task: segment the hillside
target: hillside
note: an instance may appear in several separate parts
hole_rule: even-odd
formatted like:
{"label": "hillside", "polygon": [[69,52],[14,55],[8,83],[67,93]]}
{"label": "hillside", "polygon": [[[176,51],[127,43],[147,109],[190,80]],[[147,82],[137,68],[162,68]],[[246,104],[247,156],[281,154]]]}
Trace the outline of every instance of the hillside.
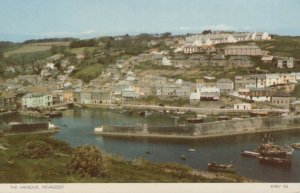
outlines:
{"label": "hillside", "polygon": [[[166,50],[170,52],[173,58],[172,49],[165,44],[169,37],[168,35],[162,36],[155,36],[147,34],[142,34],[137,36],[130,36],[126,35],[119,39],[111,37],[104,37],[85,40],[78,40],[70,38],[60,39],[30,40],[22,43],[0,42],[0,73],[6,78],[23,73],[30,74],[30,73],[39,74],[43,66],[40,66],[52,61],[47,59],[56,54],[62,54],[63,57],[54,62],[58,64],[62,61],[67,61],[69,65],[73,65],[76,69],[70,76],[80,79],[87,83],[98,76],[108,65],[113,64],[119,59],[129,58],[140,54],[147,53],[152,49],[159,51]],[[260,73],[263,71],[255,71],[256,66],[271,73],[277,72],[284,73],[282,72],[300,71],[300,67],[299,60],[294,60],[294,69],[281,69],[275,68],[269,65],[263,65],[260,60],[260,57],[252,57],[252,61],[255,65],[251,68],[239,68],[206,66],[193,66],[190,68],[176,68],[172,66],[165,66],[157,65],[147,62],[135,65],[133,71],[140,75],[148,74],[159,75],[171,78],[180,78],[184,80],[195,82],[196,80],[205,76],[214,76],[218,78],[224,77],[233,79],[237,75],[244,75],[256,73]],[[300,59],[300,37],[284,36],[275,35],[271,41],[256,41],[255,43],[271,55],[292,57]],[[16,67],[16,74],[4,74],[5,71],[8,66]],[[218,44],[215,47],[221,49],[230,44]],[[253,42],[240,42],[235,45],[242,45],[251,43]],[[33,68],[36,70],[29,70]],[[62,71],[65,69],[58,69]],[[151,42],[154,42],[152,46]]]}
{"label": "hillside", "polygon": [[[77,183],[114,182],[118,183],[127,182],[197,182],[245,182],[250,180],[245,178],[230,174],[220,174],[216,175],[212,173],[197,171],[199,172],[193,171],[190,168],[176,164],[168,163],[155,164],[142,159],[127,161],[118,156],[108,155],[108,156],[112,163],[111,168],[108,175],[103,177],[93,177],[73,175],[69,174],[66,165],[70,158],[70,156],[74,149],[63,142],[52,139],[50,136],[44,135],[21,135],[17,136],[0,136],[0,183]],[[40,141],[45,142],[50,148],[50,153],[44,158],[33,159],[25,158],[22,156],[27,143],[30,142]]]}
{"label": "hillside", "polygon": [[281,36],[275,35],[271,41],[259,41],[255,43],[259,46],[264,50],[265,50],[269,51],[271,55],[287,57],[293,57],[299,59],[300,59],[300,37],[298,36]]}

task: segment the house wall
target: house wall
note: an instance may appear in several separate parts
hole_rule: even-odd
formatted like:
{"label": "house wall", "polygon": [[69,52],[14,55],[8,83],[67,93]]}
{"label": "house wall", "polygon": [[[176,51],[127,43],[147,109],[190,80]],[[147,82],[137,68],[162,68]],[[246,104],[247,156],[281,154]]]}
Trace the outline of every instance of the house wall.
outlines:
{"label": "house wall", "polygon": [[53,99],[51,95],[40,95],[38,96],[30,95],[28,96],[24,96],[22,99],[22,106],[23,108],[27,108],[44,107],[51,106],[53,103]]}
{"label": "house wall", "polygon": [[251,104],[246,103],[242,103],[240,104],[234,104],[234,109],[238,109],[247,110],[253,109],[251,107]]}
{"label": "house wall", "polygon": [[16,97],[6,98],[4,98],[0,97],[0,110],[15,110],[17,107]]}
{"label": "house wall", "polygon": [[63,91],[63,101],[66,102],[70,102],[74,101],[73,95],[73,91]]}
{"label": "house wall", "polygon": [[225,48],[225,55],[234,55],[251,56],[258,56],[262,55],[262,52],[260,48],[258,47],[247,47],[238,46],[234,47],[229,47]]}

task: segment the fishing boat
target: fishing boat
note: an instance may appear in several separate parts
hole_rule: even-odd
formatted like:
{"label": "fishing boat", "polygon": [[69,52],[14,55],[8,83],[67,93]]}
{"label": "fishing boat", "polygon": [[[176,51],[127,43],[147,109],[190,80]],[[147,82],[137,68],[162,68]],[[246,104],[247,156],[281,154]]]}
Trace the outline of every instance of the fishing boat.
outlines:
{"label": "fishing boat", "polygon": [[252,151],[245,151],[241,152],[241,155],[249,157],[259,157],[260,155],[260,153]]}
{"label": "fishing boat", "polygon": [[282,146],[284,147],[280,147],[285,151],[286,151],[287,156],[288,155],[292,155],[292,154],[294,150],[291,146]]}
{"label": "fishing boat", "polygon": [[295,149],[300,149],[300,143],[294,143],[290,145],[292,146],[290,147],[293,147]]}
{"label": "fishing boat", "polygon": [[277,150],[271,151],[273,150],[268,150],[266,151],[262,151],[259,153],[263,156],[272,157],[279,158],[283,158],[287,156],[287,153],[284,151]]}
{"label": "fishing boat", "polygon": [[229,116],[219,116],[218,119],[218,120],[222,121],[220,120],[229,120],[230,119]]}
{"label": "fishing boat", "polygon": [[234,173],[236,172],[235,167],[231,164],[218,164],[214,162],[210,162],[209,164],[208,162],[208,169],[209,171],[218,172],[230,173]]}
{"label": "fishing boat", "polygon": [[56,107],[55,110],[60,111],[64,111],[68,109],[68,107]]}
{"label": "fishing boat", "polygon": [[196,150],[197,149],[189,148],[189,152],[195,152]]}
{"label": "fishing boat", "polygon": [[51,112],[42,113],[49,118],[62,117],[63,116],[62,112],[58,111],[49,111]]}
{"label": "fishing boat", "polygon": [[291,159],[283,158],[268,157],[264,156],[260,156],[258,157],[260,162],[263,163],[273,165],[279,165],[286,166],[290,166],[292,162]]}
{"label": "fishing boat", "polygon": [[270,142],[266,143],[260,144],[258,148],[257,147],[257,152],[261,154],[262,156],[271,157],[278,157],[282,158],[287,156],[288,155],[292,155],[292,151],[290,149],[286,149],[288,148],[282,146],[276,145]]}

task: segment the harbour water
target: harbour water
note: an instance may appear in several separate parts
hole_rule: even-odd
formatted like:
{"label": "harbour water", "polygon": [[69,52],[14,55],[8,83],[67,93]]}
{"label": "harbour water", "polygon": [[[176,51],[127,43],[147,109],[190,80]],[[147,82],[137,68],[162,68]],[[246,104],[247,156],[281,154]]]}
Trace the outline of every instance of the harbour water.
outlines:
{"label": "harbour water", "polygon": [[[273,139],[274,143],[281,145],[286,145],[300,141],[300,130],[253,134],[234,136],[194,140],[171,139],[121,138],[115,138],[98,136],[94,135],[94,128],[102,124],[133,125],[146,123],[155,126],[167,126],[175,124],[174,118],[171,118],[169,114],[163,114],[155,113],[149,117],[142,117],[136,114],[129,116],[116,111],[100,109],[77,109],[64,111],[64,117],[51,119],[51,122],[60,127],[60,131],[52,137],[56,139],[64,141],[74,147],[86,144],[98,145],[101,149],[113,154],[120,155],[126,159],[130,159],[143,158],[155,162],[174,162],[190,166],[196,169],[207,170],[207,163],[213,161],[220,163],[233,163],[237,169],[237,174],[251,178],[263,182],[300,182],[300,150],[294,150],[292,158],[292,166],[289,168],[273,167],[268,165],[261,165],[257,158],[241,157],[240,152],[244,150],[254,150],[262,141],[265,135],[270,135]],[[0,121],[10,122],[11,121],[35,122],[48,121],[45,119],[28,117],[17,115],[0,116]],[[181,160],[181,155],[185,156],[187,160]],[[190,153],[189,148],[197,150]],[[151,154],[145,154],[147,150]]]}

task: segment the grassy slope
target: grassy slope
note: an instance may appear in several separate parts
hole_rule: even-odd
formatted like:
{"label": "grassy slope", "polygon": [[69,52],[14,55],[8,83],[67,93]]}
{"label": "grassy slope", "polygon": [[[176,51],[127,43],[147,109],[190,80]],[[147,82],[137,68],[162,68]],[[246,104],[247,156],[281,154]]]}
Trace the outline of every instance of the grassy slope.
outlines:
{"label": "grassy slope", "polygon": [[22,45],[23,46],[13,47],[15,48],[8,51],[4,52],[4,56],[7,57],[11,56],[9,55],[17,54],[30,53],[44,51],[50,50],[52,46],[68,46],[70,42],[46,42],[42,43],[34,43]]}
{"label": "grassy slope", "polygon": [[263,41],[257,42],[255,43],[263,49],[263,50],[267,50],[272,54],[277,56],[292,57],[300,59],[300,37],[296,36],[295,37],[291,36],[275,36],[273,37],[275,38],[270,41]]}
{"label": "grassy slope", "polygon": [[[139,159],[132,161],[126,161],[121,158],[110,156],[112,162],[112,166],[108,176],[100,178],[82,177],[68,174],[65,165],[68,161],[72,150],[66,143],[51,139],[48,135],[23,135],[21,136],[12,136],[0,137],[0,144],[9,148],[5,150],[0,149],[0,183],[36,183],[40,182],[47,183],[72,183],[77,182],[81,183],[94,182],[236,182],[245,181],[245,178],[227,174],[218,174],[218,177],[212,173],[204,175],[199,175],[191,174],[191,169],[177,164],[156,164],[143,160]],[[31,140],[39,140],[47,142],[52,147],[51,154],[45,158],[36,160],[23,158],[20,154],[26,143]]]}

